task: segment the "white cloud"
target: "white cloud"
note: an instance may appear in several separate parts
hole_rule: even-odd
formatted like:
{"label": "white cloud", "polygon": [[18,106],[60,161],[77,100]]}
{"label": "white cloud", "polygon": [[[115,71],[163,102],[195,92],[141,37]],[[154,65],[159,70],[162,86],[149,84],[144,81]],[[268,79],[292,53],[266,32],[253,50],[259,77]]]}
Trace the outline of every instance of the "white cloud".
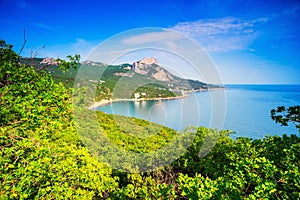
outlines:
{"label": "white cloud", "polygon": [[143,44],[152,43],[163,41],[178,40],[182,38],[179,34],[168,31],[169,32],[154,32],[146,33],[130,37],[126,38],[121,41],[121,43],[128,45],[139,45]]}
{"label": "white cloud", "polygon": [[235,50],[248,49],[250,44],[257,38],[258,34],[255,25],[267,22],[270,19],[266,18],[260,18],[252,20],[245,20],[233,17],[225,17],[227,18],[213,19],[201,19],[197,21],[193,22],[181,22],[170,28],[172,30],[174,30],[191,37],[198,41],[201,45],[211,52],[220,51],[226,51]]}

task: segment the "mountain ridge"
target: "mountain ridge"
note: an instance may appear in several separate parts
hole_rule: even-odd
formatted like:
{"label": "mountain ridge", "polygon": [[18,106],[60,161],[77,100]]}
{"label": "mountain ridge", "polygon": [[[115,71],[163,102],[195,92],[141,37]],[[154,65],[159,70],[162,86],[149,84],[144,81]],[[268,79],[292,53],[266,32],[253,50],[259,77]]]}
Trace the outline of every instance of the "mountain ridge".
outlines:
{"label": "mountain ridge", "polygon": [[[87,80],[96,84],[96,101],[99,101],[103,99],[138,99],[161,98],[177,97],[184,96],[186,92],[201,91],[205,91],[210,89],[223,88],[225,87],[206,83],[196,80],[181,78],[171,73],[166,69],[160,66],[156,58],[151,58],[144,58],[131,64],[126,63],[117,65],[110,65],[105,63],[88,60],[80,62],[80,68],[84,70],[83,80]],[[62,82],[69,87],[73,87],[73,84],[79,69],[75,70],[71,69],[68,72],[64,73],[58,70],[58,65],[50,58],[39,59],[35,59],[37,63],[36,69],[43,67],[47,73],[51,74],[54,79],[58,82]],[[101,71],[101,77],[95,77],[95,67]],[[47,63],[48,60],[52,63]]]}

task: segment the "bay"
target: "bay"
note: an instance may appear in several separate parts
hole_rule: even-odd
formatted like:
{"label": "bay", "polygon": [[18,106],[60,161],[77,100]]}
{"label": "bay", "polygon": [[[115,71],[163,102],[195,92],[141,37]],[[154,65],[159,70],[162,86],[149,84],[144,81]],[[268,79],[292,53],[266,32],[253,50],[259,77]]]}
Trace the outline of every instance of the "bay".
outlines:
{"label": "bay", "polygon": [[[249,137],[254,139],[258,138],[262,138],[267,135],[300,134],[293,124],[287,126],[281,126],[273,121],[270,116],[270,111],[278,106],[287,106],[300,105],[300,85],[226,85],[226,90],[220,90],[191,93],[186,98],[170,100],[146,101],[133,101],[115,102],[98,107],[95,109],[112,114],[116,114],[145,119],[154,122],[161,124],[179,131],[191,126],[203,126],[213,128],[230,130],[236,133],[231,137]],[[224,104],[224,111],[222,106]]]}

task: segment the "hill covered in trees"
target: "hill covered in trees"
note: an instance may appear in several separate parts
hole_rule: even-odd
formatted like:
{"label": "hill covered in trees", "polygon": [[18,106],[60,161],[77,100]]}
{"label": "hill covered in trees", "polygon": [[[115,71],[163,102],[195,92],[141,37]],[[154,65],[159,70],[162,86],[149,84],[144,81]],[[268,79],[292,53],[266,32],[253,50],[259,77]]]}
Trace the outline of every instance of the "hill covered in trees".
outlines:
{"label": "hill covered in trees", "polygon": [[[260,140],[252,140],[248,138],[238,138],[234,140],[230,137],[231,131],[217,131],[202,127],[198,127],[179,133],[171,129],[140,119],[105,114],[101,112],[95,113],[102,131],[93,133],[94,140],[88,142],[84,140],[84,135],[80,136],[77,132],[73,117],[74,107],[71,96],[73,89],[68,89],[61,83],[56,83],[49,73],[35,71],[33,67],[20,63],[18,55],[12,50],[12,46],[1,40],[0,45],[0,199],[299,199],[300,181],[300,138],[294,135],[281,137],[277,136],[267,137]],[[110,166],[108,162],[101,162],[112,158],[103,158],[96,153],[106,151],[104,144],[99,150],[94,142],[103,135],[125,152],[146,153],[160,149],[175,139],[180,142],[192,138],[191,145],[174,161],[153,171],[130,173],[125,171],[138,167],[125,162],[119,162],[125,170],[118,170]],[[211,149],[201,148],[205,142],[205,138],[215,138],[215,144]],[[181,150],[186,148],[179,143],[174,143],[174,149]],[[151,165],[151,159],[143,161],[146,167]]]}
{"label": "hill covered in trees", "polygon": [[[77,69],[70,68],[66,71],[62,70],[58,67],[58,63],[63,61],[55,61],[55,59],[47,58],[43,59],[39,58],[21,58],[20,62],[24,64],[34,66],[36,71],[44,71],[51,75],[56,82],[62,82],[67,87],[72,87],[76,78],[85,81],[89,81],[95,84],[97,88],[96,91],[96,101],[99,101],[103,99],[131,99],[135,98],[142,99],[158,98],[177,97],[184,96],[185,92],[196,91],[202,91],[219,88],[223,88],[223,86],[215,85],[202,82],[197,80],[185,79],[174,75],[159,65],[155,58],[145,58],[132,64],[110,65],[98,62],[88,61],[81,62]],[[96,72],[102,76],[91,79]],[[75,77],[78,73],[80,67],[81,73],[79,77]],[[157,62],[145,62],[149,60],[153,59]]]}

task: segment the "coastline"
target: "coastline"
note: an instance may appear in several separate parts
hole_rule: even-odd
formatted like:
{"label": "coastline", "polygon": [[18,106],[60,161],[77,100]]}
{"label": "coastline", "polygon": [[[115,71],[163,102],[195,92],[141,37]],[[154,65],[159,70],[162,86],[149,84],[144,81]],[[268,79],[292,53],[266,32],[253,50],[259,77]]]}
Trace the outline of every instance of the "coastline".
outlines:
{"label": "coastline", "polygon": [[221,88],[210,88],[206,89],[194,90],[185,91],[183,92],[188,93],[181,96],[169,97],[164,97],[148,98],[130,99],[102,99],[101,101],[95,102],[87,108],[89,109],[93,109],[102,106],[106,106],[104,105],[110,104],[114,102],[127,102],[132,101],[136,102],[143,101],[148,101],[152,100],[156,101],[163,100],[171,100],[185,98],[189,96],[187,94],[190,93],[202,92],[220,90],[225,90],[229,88],[223,87]]}
{"label": "coastline", "polygon": [[229,88],[227,87],[217,87],[215,88],[209,88],[205,89],[191,90],[183,91],[186,93],[191,93],[202,92],[213,91],[222,90],[226,90]]}
{"label": "coastline", "polygon": [[176,99],[185,98],[189,96],[187,95],[182,95],[184,96],[167,97],[148,98],[132,99],[104,99],[100,101],[96,102],[87,108],[90,109],[94,109],[94,108],[102,106],[113,103],[114,102],[127,102],[132,101],[136,102],[143,101],[148,101],[152,100],[156,101],[163,100],[172,100]]}

